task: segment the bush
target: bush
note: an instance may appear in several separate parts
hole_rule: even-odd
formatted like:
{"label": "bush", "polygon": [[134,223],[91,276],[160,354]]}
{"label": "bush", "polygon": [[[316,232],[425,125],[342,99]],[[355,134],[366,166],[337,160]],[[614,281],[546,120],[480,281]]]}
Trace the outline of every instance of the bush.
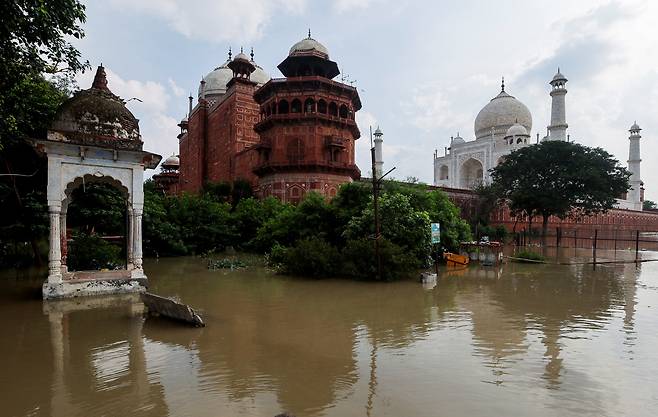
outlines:
{"label": "bush", "polygon": [[[341,257],[343,264],[341,270],[341,274],[348,277],[365,280],[377,280],[377,269],[374,245],[374,241],[367,239],[360,239],[356,240],[349,240],[341,253]],[[385,239],[380,239],[380,253],[382,265],[382,275],[381,280],[386,281],[391,281],[409,276],[417,268],[417,261],[413,255],[407,253],[400,247]]]}
{"label": "bush", "polygon": [[336,276],[340,259],[338,250],[324,240],[317,238],[307,238],[297,242],[295,246],[289,248],[285,248],[278,245],[274,247],[270,255],[270,262],[278,267],[281,272],[296,275],[310,276],[316,278]]}
{"label": "bush", "polygon": [[89,235],[81,234],[75,236],[69,247],[67,261],[67,265],[71,271],[108,269],[113,270],[123,268],[125,263],[121,255],[121,248],[106,241],[95,235]]}
{"label": "bush", "polygon": [[[540,261],[540,262],[545,260],[545,257],[537,253],[530,251],[525,250],[519,252],[515,254],[515,257],[518,258],[525,260],[534,261]],[[521,259],[519,262],[523,262]]]}

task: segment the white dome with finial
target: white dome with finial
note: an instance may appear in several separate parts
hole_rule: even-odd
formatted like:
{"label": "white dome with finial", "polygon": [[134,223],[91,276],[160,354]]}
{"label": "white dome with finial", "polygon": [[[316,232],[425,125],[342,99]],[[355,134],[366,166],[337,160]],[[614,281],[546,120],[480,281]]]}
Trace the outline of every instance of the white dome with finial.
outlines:
{"label": "white dome with finial", "polygon": [[516,136],[523,136],[528,137],[530,136],[526,128],[522,125],[517,122],[515,124],[510,127],[507,131],[505,135],[506,138]]}
{"label": "white dome with finial", "polygon": [[452,144],[460,144],[465,143],[465,141],[457,132],[457,136],[453,138],[452,139]]}
{"label": "white dome with finial", "polygon": [[319,42],[311,37],[310,29],[309,28],[308,37],[296,43],[290,48],[289,55],[293,55],[297,53],[319,52],[320,53],[326,55],[326,59],[330,56],[327,48]]}
{"label": "white dome with finial", "polygon": [[503,135],[513,124],[518,123],[524,127],[528,133],[532,128],[532,117],[528,108],[519,100],[504,91],[504,79],[501,88],[501,92],[488,103],[478,114],[475,120],[474,127],[476,139],[491,137],[492,131],[498,135]]}

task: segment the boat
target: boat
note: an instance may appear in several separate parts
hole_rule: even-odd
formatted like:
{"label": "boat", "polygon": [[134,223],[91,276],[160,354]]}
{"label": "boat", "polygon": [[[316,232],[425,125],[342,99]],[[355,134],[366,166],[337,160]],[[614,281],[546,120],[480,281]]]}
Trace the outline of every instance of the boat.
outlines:
{"label": "boat", "polygon": [[452,267],[463,266],[467,266],[470,260],[468,256],[447,252],[443,254],[443,258],[446,260],[447,266]]}

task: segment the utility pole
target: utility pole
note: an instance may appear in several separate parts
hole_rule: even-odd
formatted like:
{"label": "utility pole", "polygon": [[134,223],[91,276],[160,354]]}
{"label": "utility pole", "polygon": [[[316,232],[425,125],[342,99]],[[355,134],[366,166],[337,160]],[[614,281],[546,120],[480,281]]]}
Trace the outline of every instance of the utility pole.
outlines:
{"label": "utility pole", "polygon": [[378,200],[382,179],[396,168],[394,167],[390,170],[378,178],[376,166],[376,162],[375,146],[373,145],[372,132],[372,126],[370,126],[371,157],[372,169],[373,204],[374,210],[374,223],[375,229],[374,244],[377,269],[376,276],[377,281],[382,279],[382,268],[380,248],[380,226],[379,205]]}

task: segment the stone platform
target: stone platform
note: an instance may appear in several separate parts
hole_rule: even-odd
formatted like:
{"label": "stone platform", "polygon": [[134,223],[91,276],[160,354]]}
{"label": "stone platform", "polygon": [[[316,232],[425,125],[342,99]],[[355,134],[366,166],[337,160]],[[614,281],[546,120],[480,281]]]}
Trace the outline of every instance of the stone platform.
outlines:
{"label": "stone platform", "polygon": [[148,281],[146,277],[143,273],[136,274],[134,270],[119,270],[117,271],[83,271],[69,272],[62,274],[62,280],[58,282],[51,282],[51,280],[44,282],[42,289],[43,298],[48,299],[69,298],[87,296],[113,294],[138,293],[145,292],[147,287]]}

